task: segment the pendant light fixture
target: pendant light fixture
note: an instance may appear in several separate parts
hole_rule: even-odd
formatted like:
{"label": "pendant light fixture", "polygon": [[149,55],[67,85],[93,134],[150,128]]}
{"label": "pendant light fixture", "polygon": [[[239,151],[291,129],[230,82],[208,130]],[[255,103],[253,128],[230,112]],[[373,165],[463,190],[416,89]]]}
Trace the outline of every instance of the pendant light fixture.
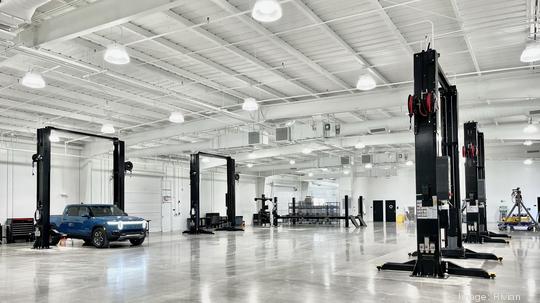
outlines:
{"label": "pendant light fixture", "polygon": [[529,121],[527,126],[523,128],[523,132],[527,134],[532,134],[538,132],[538,127],[534,124],[533,123],[532,118],[529,118]]}
{"label": "pendant light fixture", "polygon": [[36,72],[35,72],[30,71],[25,74],[21,80],[21,84],[29,88],[36,89],[40,89],[46,87],[46,83],[41,74]]}
{"label": "pendant light fixture", "polygon": [[289,161],[290,165],[294,165],[296,163],[294,159],[292,159]]}
{"label": "pendant light fixture", "polygon": [[173,123],[183,123],[185,120],[184,114],[182,112],[176,111],[177,112],[172,112],[169,117],[169,121]]}
{"label": "pendant light fixture", "polygon": [[115,129],[113,125],[111,124],[103,124],[101,128],[101,132],[107,134],[111,134],[115,133]]}
{"label": "pendant light fixture", "polygon": [[533,160],[531,159],[526,159],[522,162],[526,165],[531,165],[533,162]]}
{"label": "pendant light fixture", "polygon": [[252,163],[248,163],[245,165],[249,168],[252,168],[253,166],[253,164]]}
{"label": "pendant light fixture", "polygon": [[60,139],[55,133],[51,133],[51,135],[49,137],[49,141],[53,143],[56,143],[60,141]]}
{"label": "pendant light fixture", "polygon": [[129,63],[130,61],[130,57],[125,47],[116,43],[115,43],[108,46],[107,46],[106,50],[104,54],[104,60],[112,64],[119,65],[124,65]]}
{"label": "pendant light fixture", "polygon": [[374,166],[370,163],[367,163],[367,165],[366,163],[364,167],[367,169],[370,169]]}
{"label": "pendant light fixture", "polygon": [[405,166],[411,166],[415,163],[413,161],[409,160],[408,161],[407,160],[405,164],[407,165]]}
{"label": "pendant light fixture", "polygon": [[356,87],[358,89],[364,91],[371,90],[375,88],[376,86],[376,82],[374,78],[369,74],[367,73],[363,73],[365,74],[360,75],[357,82]]}
{"label": "pendant light fixture", "polygon": [[533,145],[533,142],[531,140],[527,140],[523,142],[524,147],[525,146],[529,146]]}
{"label": "pendant light fixture", "polygon": [[274,22],[278,20],[282,17],[282,9],[280,3],[276,0],[257,0],[254,5],[252,9],[252,17],[256,20],[260,22],[264,22],[266,23],[270,22]]}
{"label": "pendant light fixture", "polygon": [[248,111],[254,111],[258,110],[259,106],[257,102],[254,98],[248,97],[250,98],[245,98],[242,107],[243,110]]}
{"label": "pendant light fixture", "polygon": [[530,41],[532,42],[528,42],[520,57],[520,61],[525,63],[529,63],[537,61],[540,61],[540,43],[539,43],[535,41]]}
{"label": "pendant light fixture", "polygon": [[362,149],[366,147],[366,145],[364,143],[360,142],[358,142],[355,146],[356,149]]}

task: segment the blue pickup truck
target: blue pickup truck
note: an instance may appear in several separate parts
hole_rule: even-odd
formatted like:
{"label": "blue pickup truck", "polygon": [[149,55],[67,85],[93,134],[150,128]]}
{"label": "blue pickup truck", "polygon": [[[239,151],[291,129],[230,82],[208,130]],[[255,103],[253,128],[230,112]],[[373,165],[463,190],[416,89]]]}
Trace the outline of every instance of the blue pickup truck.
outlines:
{"label": "blue pickup truck", "polygon": [[109,204],[94,204],[88,205],[82,204],[66,205],[62,215],[51,216],[50,221],[52,232],[50,243],[55,246],[59,241],[62,236],[66,237],[80,239],[84,240],[86,245],[93,245],[98,248],[108,247],[110,241],[122,241],[129,240],[134,247],[140,245],[144,242],[147,232],[147,221],[142,218],[129,216],[116,206]]}

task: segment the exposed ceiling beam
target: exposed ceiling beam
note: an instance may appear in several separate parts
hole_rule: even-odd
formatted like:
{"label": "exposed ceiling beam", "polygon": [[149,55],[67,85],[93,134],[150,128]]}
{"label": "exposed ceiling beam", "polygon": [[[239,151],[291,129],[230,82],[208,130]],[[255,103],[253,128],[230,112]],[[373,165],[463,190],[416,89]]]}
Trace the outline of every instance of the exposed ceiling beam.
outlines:
{"label": "exposed ceiling beam", "polygon": [[219,46],[225,46],[224,48],[228,51],[264,70],[266,70],[276,76],[285,80],[304,91],[311,94],[316,94],[317,92],[310,87],[297,80],[291,80],[290,76],[266,63],[247,52],[236,46],[231,44],[222,38],[201,27],[194,27],[195,23],[170,10],[164,11],[164,13],[172,19],[189,28],[194,32],[214,43]]}
{"label": "exposed ceiling beam", "polygon": [[381,4],[379,0],[369,0],[376,8],[380,17],[381,17],[388,28],[393,34],[403,48],[412,59],[414,51],[409,44],[401,32],[397,27]]}
{"label": "exposed ceiling beam", "polygon": [[289,44],[273,34],[273,33],[255,21],[250,17],[243,15],[240,10],[225,0],[210,0],[228,13],[236,15],[239,20],[244,24],[255,31],[267,40],[284,50],[309,67],[314,71],[322,75],[339,86],[345,89],[350,89],[352,86],[333,74],[329,72],[317,63],[308,58],[307,56]]}
{"label": "exposed ceiling beam", "polygon": [[35,47],[50,43],[68,40],[121,24],[158,12],[173,8],[185,2],[185,0],[154,0],[150,1],[146,0],[101,0],[50,19],[44,21],[36,25],[28,27],[19,34],[18,39],[22,44],[28,47]]}
{"label": "exposed ceiling beam", "polygon": [[451,2],[454,14],[458,20],[459,27],[463,34],[463,38],[466,44],[467,49],[473,63],[475,70],[478,74],[478,76],[481,76],[481,70],[475,53],[473,49],[470,41],[470,37],[468,33],[465,29],[464,22],[462,17],[456,0],[450,0]]}
{"label": "exposed ceiling beam", "polygon": [[333,39],[344,49],[363,67],[370,72],[381,81],[386,84],[390,82],[380,73],[377,69],[369,67],[371,64],[348,44],[343,38],[339,35],[326,23],[305,3],[305,0],[299,0],[292,2],[303,12],[315,23],[320,24],[320,28],[329,36]]}
{"label": "exposed ceiling beam", "polygon": [[[295,119],[300,115],[308,117],[317,115],[346,112],[363,111],[371,109],[386,108],[397,106],[404,106],[402,98],[410,93],[410,87],[407,86],[399,89],[357,94],[351,96],[329,97],[303,102],[266,106],[263,110],[266,120]],[[528,78],[523,77],[516,81],[509,81],[509,79],[494,79],[490,80],[478,78],[459,85],[459,91],[463,106],[466,106],[466,100],[480,100],[506,98],[527,100],[535,97],[540,99],[540,93],[536,88],[537,81],[539,81],[540,75],[534,76],[528,74]],[[238,125],[237,121],[229,118],[220,116],[221,121],[211,121],[199,120],[181,125],[172,125],[158,130],[154,130],[131,135],[125,138],[127,145],[163,138],[168,138],[180,134],[227,127]],[[403,124],[407,125],[409,121],[404,113]],[[371,121],[367,124],[377,123]],[[247,113],[238,113],[245,115]]]}
{"label": "exposed ceiling beam", "polygon": [[[243,75],[238,75],[238,73],[225,66],[211,60],[203,56],[194,53],[190,50],[163,37],[159,37],[151,40],[163,47],[174,52],[185,56],[196,62],[210,67],[220,72],[229,77],[231,77],[243,83],[244,85],[251,86],[265,93],[275,97],[282,98],[286,95],[272,88],[265,85],[259,86],[258,82]],[[156,34],[132,23],[126,23],[123,27],[145,38],[153,37]],[[195,81],[201,81],[196,78],[201,78],[200,76],[196,77],[190,76],[189,78]],[[207,84],[210,80],[206,79],[201,82]]]}
{"label": "exposed ceiling beam", "polygon": [[[130,56],[134,59],[132,63],[138,65],[141,70],[161,75],[163,77],[167,78],[173,82],[179,83],[184,80],[188,83],[185,84],[190,84],[190,77],[197,77],[193,74],[185,71],[173,65],[160,61],[156,61],[156,58],[135,49],[130,49]],[[174,90],[176,93],[185,95],[189,97],[198,98],[203,98],[214,105],[218,102],[224,100],[233,105],[237,105],[242,96],[229,92],[219,95],[209,94],[213,89],[217,89],[213,84],[207,85],[195,83],[187,89],[183,89],[180,91]],[[104,50],[106,45],[111,41],[97,34],[89,34],[83,38],[75,39],[76,43],[79,43],[87,47],[98,50]],[[184,78],[178,78],[178,76],[182,77]],[[167,90],[173,90],[172,88]]]}

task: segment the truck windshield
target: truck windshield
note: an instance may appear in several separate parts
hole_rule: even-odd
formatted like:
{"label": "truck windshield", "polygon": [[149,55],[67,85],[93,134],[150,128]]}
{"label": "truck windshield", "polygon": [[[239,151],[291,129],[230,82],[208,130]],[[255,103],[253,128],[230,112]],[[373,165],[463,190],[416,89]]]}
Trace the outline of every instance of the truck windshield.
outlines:
{"label": "truck windshield", "polygon": [[102,205],[100,206],[90,206],[91,211],[94,217],[113,216],[125,216],[126,214],[116,206],[114,205]]}

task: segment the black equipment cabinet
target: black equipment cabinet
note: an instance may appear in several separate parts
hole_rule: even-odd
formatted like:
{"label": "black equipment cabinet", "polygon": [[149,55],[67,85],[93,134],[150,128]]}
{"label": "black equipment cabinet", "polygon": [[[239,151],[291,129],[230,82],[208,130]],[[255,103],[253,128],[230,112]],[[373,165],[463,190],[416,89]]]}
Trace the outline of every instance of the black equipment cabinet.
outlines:
{"label": "black equipment cabinet", "polygon": [[36,200],[37,208],[33,218],[36,220],[36,232],[34,248],[41,249],[49,248],[50,228],[50,210],[51,150],[51,143],[49,139],[52,131],[56,131],[78,135],[108,140],[113,142],[113,196],[114,204],[123,210],[125,205],[124,198],[124,181],[126,166],[130,171],[134,165],[130,162],[125,162],[125,147],[124,142],[115,137],[111,137],[52,127],[48,127],[37,129],[37,151],[32,157],[32,163],[37,166],[37,195]]}
{"label": "black equipment cabinet", "polygon": [[385,221],[388,222],[396,222],[396,201],[394,200],[385,200]]}
{"label": "black equipment cabinet", "polygon": [[[459,171],[455,167],[458,160],[455,154],[456,135],[455,126],[443,124],[457,121],[457,92],[455,87],[451,87],[438,62],[439,55],[434,49],[427,50],[414,54],[414,95],[409,95],[407,102],[410,120],[414,117],[413,129],[415,138],[415,147],[416,209],[416,259],[405,263],[390,262],[377,267],[380,270],[396,270],[412,272],[412,276],[419,276],[437,278],[443,278],[450,274],[488,278],[495,277],[482,269],[470,268],[464,268],[453,263],[442,260],[440,212],[441,205],[451,205],[458,197],[453,197],[452,193],[459,185],[458,179]],[[440,146],[437,138],[439,134],[446,137],[446,142]],[[456,119],[447,119],[449,115],[448,111],[455,111]],[[454,94],[456,103],[452,106],[451,98],[449,94]],[[453,127],[451,133],[445,132],[445,127]]]}
{"label": "black equipment cabinet", "polygon": [[383,222],[384,220],[384,211],[383,200],[373,200],[373,207],[372,205],[373,211],[373,221],[376,222]]}
{"label": "black equipment cabinet", "polygon": [[236,187],[235,182],[237,180],[235,168],[236,167],[235,160],[231,157],[214,154],[199,152],[190,156],[190,224],[189,229],[183,232],[189,234],[213,234],[213,232],[201,228],[200,221],[200,179],[201,175],[200,170],[200,157],[203,156],[224,159],[226,160],[227,174],[227,192],[225,195],[225,202],[227,211],[227,221],[226,225],[215,230],[238,231],[243,231],[243,229],[237,227],[235,206],[236,198],[235,191]]}

